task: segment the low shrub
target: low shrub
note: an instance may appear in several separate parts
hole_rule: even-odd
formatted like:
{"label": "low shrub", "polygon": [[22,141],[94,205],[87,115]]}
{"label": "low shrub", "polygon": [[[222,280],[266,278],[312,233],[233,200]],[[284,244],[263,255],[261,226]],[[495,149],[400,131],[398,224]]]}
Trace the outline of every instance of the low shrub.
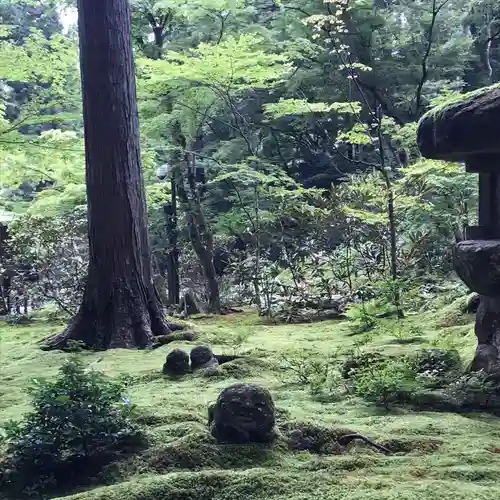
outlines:
{"label": "low shrub", "polygon": [[129,417],[132,407],[129,401],[122,396],[122,384],[114,382],[101,374],[85,368],[79,360],[72,359],[61,367],[58,377],[54,381],[36,380],[29,390],[33,408],[20,422],[9,423],[5,430],[6,458],[4,465],[4,488],[17,499],[26,496],[39,498],[50,492],[60,491],[86,483],[100,473],[104,467],[123,453],[143,444],[143,435]]}
{"label": "low shrub", "polygon": [[382,362],[385,360],[383,356],[378,353],[374,352],[366,352],[362,353],[357,354],[353,353],[346,358],[341,367],[340,371],[343,379],[351,379],[355,377],[358,373],[368,368],[374,364]]}
{"label": "low shrub", "polygon": [[375,328],[378,323],[378,316],[385,311],[385,305],[380,303],[380,301],[372,300],[370,301],[365,301],[358,303],[353,303],[349,305],[346,312],[346,316],[349,321],[349,328],[353,334],[359,334],[367,332]]}
{"label": "low shrub", "polygon": [[417,374],[423,374],[432,377],[438,377],[446,374],[453,370],[458,370],[461,366],[461,361],[459,353],[456,349],[445,349],[434,348],[430,349],[422,349],[409,359],[411,365]]}
{"label": "low shrub", "polygon": [[296,384],[307,386],[312,395],[325,400],[335,400],[342,394],[346,392],[346,385],[339,372],[338,365],[337,354],[325,359],[315,359],[304,353],[304,355],[291,358],[281,357],[280,369],[285,372],[286,382]]}
{"label": "low shrub", "polygon": [[419,326],[415,325],[407,325],[399,321],[394,323],[389,333],[395,338],[394,342],[400,344],[408,344],[420,341],[423,335],[423,331]]}
{"label": "low shrub", "polygon": [[367,400],[383,406],[388,410],[391,403],[402,402],[408,402],[416,389],[415,372],[407,364],[391,360],[387,360],[382,362],[372,364],[359,371],[354,378],[354,390],[355,394]]}

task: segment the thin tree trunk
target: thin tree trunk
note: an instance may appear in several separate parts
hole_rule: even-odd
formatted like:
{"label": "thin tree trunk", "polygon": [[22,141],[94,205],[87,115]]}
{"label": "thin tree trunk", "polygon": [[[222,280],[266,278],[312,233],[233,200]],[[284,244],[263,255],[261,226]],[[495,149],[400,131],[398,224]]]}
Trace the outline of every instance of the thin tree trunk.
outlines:
{"label": "thin tree trunk", "polygon": [[[253,281],[255,296],[255,303],[259,313],[262,307],[260,283],[261,277],[261,253],[260,230],[260,215],[259,190],[258,186],[255,186],[254,191],[254,198],[255,232],[255,275]],[[268,305],[268,311],[269,309],[269,303]]]}
{"label": "thin tree trunk", "polygon": [[128,0],[78,0],[81,65],[85,132],[86,176],[88,206],[89,258],[88,276],[82,302],[78,312],[64,332],[48,341],[47,348],[63,347],[70,340],[82,341],[88,346],[96,349],[146,347],[153,345],[155,336],[169,334],[170,330],[153,281],[150,246],[148,238],[144,189],[140,160],[139,129],[131,35],[131,14]]}
{"label": "thin tree trunk", "polygon": [[389,224],[390,242],[390,260],[391,278],[394,286],[393,295],[393,301],[399,318],[403,318],[404,314],[401,305],[401,295],[399,285],[397,282],[398,278],[397,249],[397,232],[394,199],[394,191],[390,176],[386,169],[386,161],[382,131],[382,111],[380,107],[376,111],[377,125],[377,129],[380,163],[379,170],[386,186],[387,200],[387,212]]}
{"label": "thin tree trunk", "polygon": [[485,64],[488,75],[488,83],[493,84],[493,68],[491,62],[491,50],[493,38],[492,37],[492,32],[491,28],[492,24],[489,13],[487,13],[485,17],[486,17],[486,34],[487,38],[485,46]]}
{"label": "thin tree trunk", "polygon": [[[207,284],[208,296],[208,308],[209,312],[219,314],[221,310],[219,286],[213,260],[213,248],[209,245],[203,242],[201,227],[204,225],[204,221],[200,223],[199,214],[188,213],[188,224],[191,243],[200,263]],[[203,218],[205,217],[201,214]]]}
{"label": "thin tree trunk", "polygon": [[394,202],[394,191],[387,176],[387,187],[388,201],[387,206],[389,223],[390,237],[390,249],[391,271],[391,278],[395,287],[394,292],[394,304],[397,310],[398,315],[401,319],[404,316],[401,307],[401,296],[398,283],[397,282],[398,278],[397,255],[397,239]]}
{"label": "thin tree trunk", "polygon": [[187,183],[189,186],[190,194],[188,194],[184,182],[183,173],[179,164],[174,171],[174,176],[181,204],[186,215],[190,240],[193,248],[197,256],[202,269],[203,274],[207,284],[208,296],[208,306],[209,312],[216,313],[221,313],[220,293],[214,264],[213,245],[213,240],[211,232],[208,227],[196,191],[196,182],[194,178],[194,170],[189,163],[188,159],[185,157],[184,166],[185,174],[187,177]]}

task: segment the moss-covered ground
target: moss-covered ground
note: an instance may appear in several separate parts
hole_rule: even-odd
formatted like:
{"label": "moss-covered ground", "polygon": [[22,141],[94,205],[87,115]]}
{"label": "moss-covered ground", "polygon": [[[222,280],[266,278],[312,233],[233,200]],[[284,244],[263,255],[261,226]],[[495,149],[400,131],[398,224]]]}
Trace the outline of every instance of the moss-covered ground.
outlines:
{"label": "moss-covered ground", "polygon": [[[328,401],[315,399],[305,386],[291,384],[280,363],[281,357],[326,357],[340,347],[351,344],[357,340],[344,322],[333,321],[300,325],[265,325],[255,314],[240,314],[216,319],[210,318],[193,322],[200,337],[195,342],[171,344],[152,351],[117,351],[75,354],[111,376],[127,374],[133,378],[127,394],[137,408],[138,418],[150,437],[150,447],[139,455],[126,458],[109,469],[104,476],[106,483],[71,494],[69,500],[326,500],[385,499],[404,500],[465,499],[470,500],[497,499],[500,494],[500,419],[487,414],[460,414],[416,411],[401,407],[385,410],[355,398]],[[280,424],[300,421],[333,429],[350,428],[400,452],[390,456],[379,454],[363,445],[355,445],[342,454],[293,453],[280,443],[269,448],[217,446],[206,432],[207,406],[223,388],[237,381],[255,382],[269,388],[276,402]],[[46,335],[60,329],[61,325],[38,323],[28,326],[10,327],[0,323],[0,427],[7,419],[18,419],[29,407],[29,397],[23,392],[32,378],[53,376],[68,354],[41,351],[37,342]],[[399,327],[389,321],[381,333],[374,336],[367,348],[398,354],[431,343],[458,347],[466,358],[474,349],[474,338],[471,332],[472,317],[464,317],[451,308],[436,315],[411,315]],[[211,345],[217,354],[243,354],[255,360],[227,363],[217,377],[205,378],[191,375],[175,382],[161,376],[161,368],[167,353],[174,347],[189,348],[201,343]]]}

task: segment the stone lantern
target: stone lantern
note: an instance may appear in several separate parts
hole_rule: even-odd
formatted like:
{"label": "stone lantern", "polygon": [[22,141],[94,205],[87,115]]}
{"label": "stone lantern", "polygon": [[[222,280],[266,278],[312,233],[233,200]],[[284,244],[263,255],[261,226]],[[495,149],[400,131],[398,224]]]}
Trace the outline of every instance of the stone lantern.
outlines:
{"label": "stone lantern", "polygon": [[439,160],[463,162],[467,171],[479,175],[479,226],[466,228],[466,239],[455,245],[453,251],[453,264],[458,275],[470,289],[480,295],[480,304],[476,315],[475,332],[478,344],[471,369],[490,372],[498,367],[500,360],[500,88],[490,88],[464,95],[463,100],[445,105],[426,113],[419,123],[417,140],[420,151],[424,157]]}

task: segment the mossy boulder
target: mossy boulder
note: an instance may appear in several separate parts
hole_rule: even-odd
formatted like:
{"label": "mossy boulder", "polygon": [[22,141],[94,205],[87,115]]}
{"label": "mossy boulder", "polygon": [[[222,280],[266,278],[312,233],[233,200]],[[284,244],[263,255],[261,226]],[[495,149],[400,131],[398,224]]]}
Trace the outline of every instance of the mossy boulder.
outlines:
{"label": "mossy boulder", "polygon": [[191,367],[193,371],[199,370],[203,370],[212,369],[218,367],[219,363],[213,352],[211,348],[207,346],[197,346],[191,350],[190,356],[191,362]]}
{"label": "mossy boulder", "polygon": [[280,429],[287,440],[290,449],[294,451],[309,451],[307,452],[323,455],[339,455],[344,452],[344,448],[339,442],[343,436],[354,434],[354,430],[330,428],[310,422],[287,422]]}
{"label": "mossy boulder", "polygon": [[189,355],[184,351],[180,349],[175,349],[169,353],[166,358],[166,361],[163,366],[163,374],[170,376],[181,376],[186,374],[190,372]]}
{"label": "mossy boulder", "polygon": [[270,393],[265,389],[253,384],[235,384],[223,390],[215,404],[209,407],[209,422],[212,434],[219,442],[236,444],[243,443],[268,443],[274,440],[276,434],[274,429],[275,423],[275,406]]}

